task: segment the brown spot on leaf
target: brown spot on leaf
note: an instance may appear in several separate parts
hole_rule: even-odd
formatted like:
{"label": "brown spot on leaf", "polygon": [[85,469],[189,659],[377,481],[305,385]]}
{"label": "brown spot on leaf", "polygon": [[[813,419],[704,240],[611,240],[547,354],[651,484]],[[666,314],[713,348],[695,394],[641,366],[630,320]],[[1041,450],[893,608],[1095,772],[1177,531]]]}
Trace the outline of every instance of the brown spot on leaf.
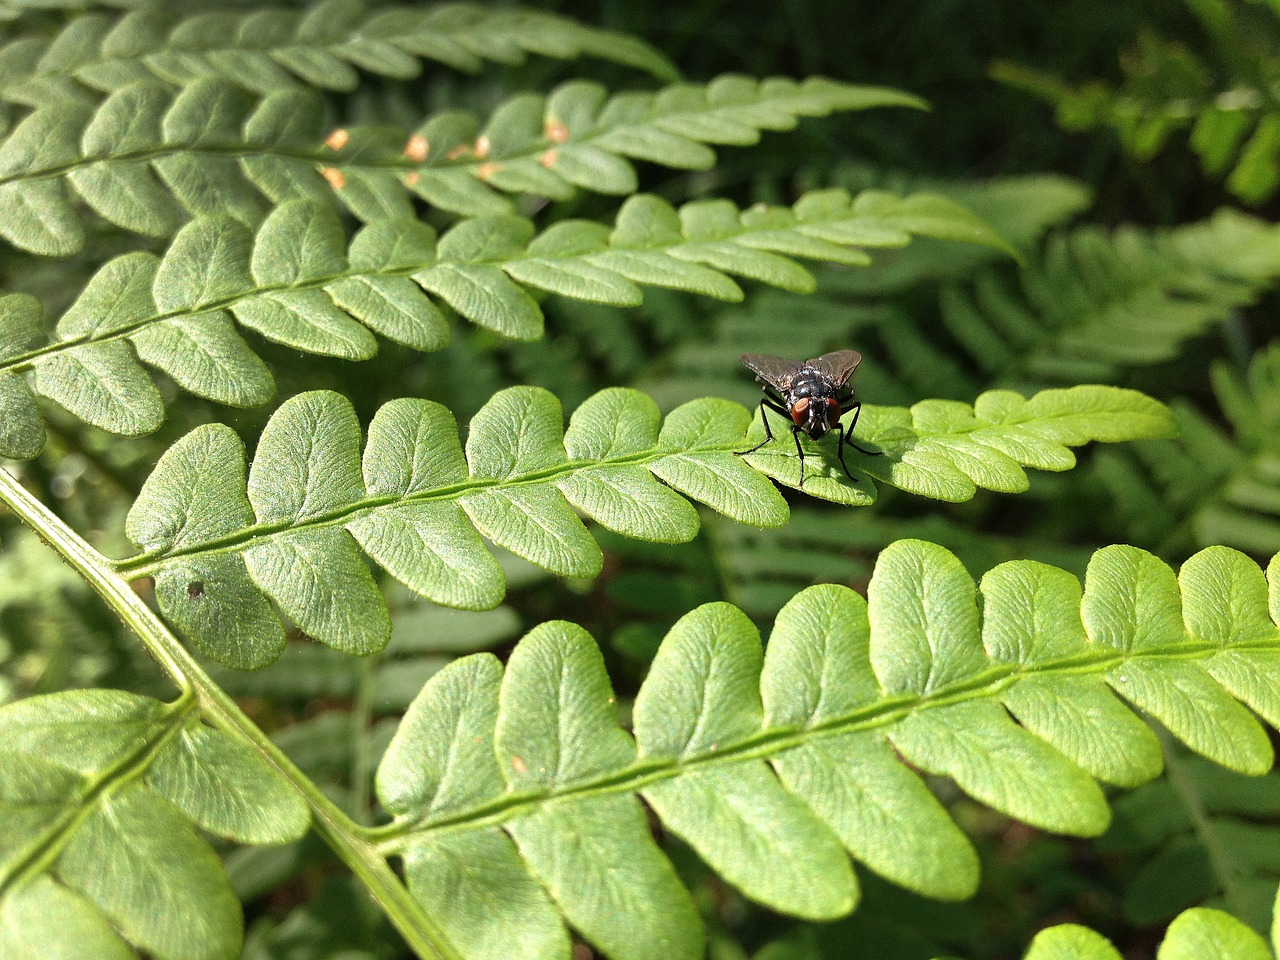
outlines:
{"label": "brown spot on leaf", "polygon": [[188,599],[194,601],[199,599],[204,596],[205,590],[203,582],[199,581],[192,581],[187,586],[187,593]]}
{"label": "brown spot on leaf", "polygon": [[429,149],[429,144],[426,138],[421,135],[414,133],[409,139],[404,149],[404,155],[413,161],[419,163],[424,161],[428,155]]}
{"label": "brown spot on leaf", "polygon": [[553,143],[560,144],[564,143],[569,140],[570,132],[567,126],[560,120],[550,116],[545,123],[545,137]]}
{"label": "brown spot on leaf", "polygon": [[518,773],[523,774],[527,772],[527,765],[519,755],[513,755],[511,762],[512,768]]}

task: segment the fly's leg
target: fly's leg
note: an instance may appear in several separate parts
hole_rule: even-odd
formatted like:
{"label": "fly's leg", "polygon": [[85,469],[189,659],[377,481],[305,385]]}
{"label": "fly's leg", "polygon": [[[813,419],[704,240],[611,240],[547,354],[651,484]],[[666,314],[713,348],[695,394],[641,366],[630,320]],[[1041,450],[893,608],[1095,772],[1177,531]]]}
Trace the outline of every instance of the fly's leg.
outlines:
{"label": "fly's leg", "polygon": [[799,488],[802,489],[805,477],[805,468],[804,466],[805,456],[799,440],[800,428],[793,428],[793,439],[795,443],[800,462],[800,473]]}
{"label": "fly's leg", "polygon": [[789,414],[787,410],[767,397],[763,397],[760,402],[761,419],[766,433],[766,438],[754,447],[744,451],[736,452],[740,457],[757,451],[774,439],[766,414],[766,408],[771,409],[789,419]]}
{"label": "fly's leg", "polygon": [[847,443],[852,430],[846,431],[842,423],[837,423],[836,425],[840,432],[839,440],[837,446],[838,459],[846,474],[852,482],[857,483],[857,478],[853,477],[844,459],[843,450]]}
{"label": "fly's leg", "polygon": [[[855,401],[852,405],[853,414],[853,418],[848,428],[847,434],[842,432],[840,443],[841,447],[847,442],[849,446],[852,446],[861,453],[865,455],[874,456],[883,455],[883,451],[876,451],[868,450],[852,442],[852,435],[858,419],[862,405],[860,401]],[[841,461],[843,465],[843,459]]]}

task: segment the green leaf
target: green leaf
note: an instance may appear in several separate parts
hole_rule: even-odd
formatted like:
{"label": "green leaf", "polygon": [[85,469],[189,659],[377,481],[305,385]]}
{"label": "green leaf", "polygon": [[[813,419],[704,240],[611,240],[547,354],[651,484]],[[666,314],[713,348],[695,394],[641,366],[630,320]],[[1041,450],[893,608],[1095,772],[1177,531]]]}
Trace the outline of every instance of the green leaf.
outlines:
{"label": "green leaf", "polygon": [[505,579],[501,567],[486,548],[483,541],[460,508],[455,504],[412,503],[398,508],[368,513],[349,525],[350,531],[370,558],[415,592],[442,605],[479,610],[495,607],[505,595]]}
{"label": "green leaf", "polygon": [[263,430],[248,481],[247,492],[259,523],[294,523],[346,507],[360,499],[365,490],[359,466],[360,427],[350,404],[338,394],[323,390],[296,396],[282,405]]}
{"label": "green leaf", "polygon": [[[452,417],[439,405],[413,400],[392,401],[375,416],[361,462],[359,426],[350,404],[334,393],[307,393],[286,401],[264,430],[245,491],[239,448],[221,428],[200,428],[160,462],[132,513],[127,532],[147,553],[118,564],[121,573],[156,576],[160,606],[209,652],[239,603],[247,603],[245,621],[264,633],[260,644],[246,627],[233,630],[236,663],[256,662],[278,650],[280,633],[268,606],[254,601],[238,557],[252,555],[253,579],[305,629],[318,629],[340,648],[365,651],[382,646],[383,606],[361,574],[345,600],[325,578],[361,567],[353,544],[344,537],[310,537],[310,533],[346,528],[369,556],[413,590],[437,602],[475,610],[495,606],[503,597],[498,570],[479,537],[561,576],[593,577],[601,570],[602,554],[573,507],[620,534],[664,542],[685,542],[697,533],[697,514],[680,494],[699,500],[738,522],[765,527],[781,526],[789,517],[786,502],[766,477],[752,468],[758,455],[738,456],[750,442],[748,411],[727,401],[706,398],[675,409],[661,426],[654,401],[632,390],[607,390],[585,401],[564,432],[562,411],[551,393],[518,386],[499,393],[475,415],[463,455]],[[983,658],[973,611],[931,665],[927,660],[886,664],[886,679],[903,692],[962,675]],[[1101,751],[1094,762],[1077,750],[1071,755],[1100,776],[1132,779],[1100,732],[1088,751]],[[923,626],[903,610],[909,621],[886,628],[888,635],[916,636],[922,651],[929,646]],[[957,581],[972,594],[972,583],[958,566],[936,589],[944,605]],[[1134,393],[1138,431],[1147,428],[1151,401]],[[1036,722],[1046,737],[1054,724],[1084,722],[1041,716]],[[1037,617],[1056,623],[1061,598]],[[903,456],[886,438],[884,461]],[[346,602],[358,604],[358,614],[339,615]],[[225,595],[191,587],[213,582]],[[1028,694],[1022,707],[1031,716],[1034,698]],[[1232,689],[1246,683],[1238,667]],[[1004,645],[1024,643],[1011,635]]]}
{"label": "green leaf", "polygon": [[1072,924],[1062,924],[1044,930],[1037,934],[1023,960],[1121,960],[1121,956],[1106,938],[1087,928]]}
{"label": "green leaf", "polygon": [[234,431],[223,425],[210,425],[207,429],[189,434],[176,443],[163,455],[140,492],[126,522],[126,533],[131,541],[148,550],[173,550],[189,543],[218,539],[252,522],[253,512],[245,493],[244,448]]}
{"label": "green leaf", "polygon": [[35,396],[23,377],[19,374],[6,373],[0,375],[0,457],[19,459],[31,459],[39,455],[44,446],[46,438],[44,423],[37,406]]}
{"label": "green leaf", "polygon": [[76,832],[58,860],[57,873],[64,882],[96,902],[129,940],[163,960],[215,960],[238,952],[243,931],[240,908],[228,884],[219,859],[198,838],[187,822],[170,806],[141,784],[123,789],[104,801]]}
{"label": "green leaf", "polygon": [[[1083,589],[1061,570],[1026,561],[1004,564],[982,581],[990,601],[979,607],[973,581],[949,552],[908,540],[882,554],[866,602],[844,586],[822,585],[803,591],[780,614],[764,657],[752,622],[728,603],[707,604],[680,620],[660,646],[631,711],[636,743],[621,730],[600,651],[583,629],[561,622],[542,624],[516,645],[505,672],[489,654],[464,658],[439,671],[413,704],[379,771],[379,792],[396,818],[386,834],[390,845],[434,880],[451,880],[450,900],[474,917],[504,881],[521,891],[509,914],[523,941],[549,943],[555,929],[498,830],[506,831],[565,919],[611,957],[650,956],[654,939],[675,929],[675,898],[651,915],[657,892],[685,896],[652,849],[631,794],[641,793],[666,829],[683,836],[713,870],[753,899],[801,917],[832,917],[851,909],[856,888],[840,847],[891,879],[933,896],[964,897],[977,883],[977,860],[960,830],[907,765],[952,777],[963,791],[1025,822],[1073,834],[1098,834],[1110,813],[1096,782],[1068,755],[1135,781],[1160,769],[1143,756],[1126,766],[1116,758],[1140,721],[1103,687],[1123,655],[1126,669],[1186,667],[1212,683],[1212,665],[1223,654],[1275,644],[1280,628],[1240,615],[1244,596],[1257,614],[1256,567],[1237,554],[1212,549],[1187,562],[1176,624],[1157,603],[1136,606],[1144,642],[1118,655],[1083,614],[1121,588],[1091,573]],[[1105,941],[1077,928],[1041,934],[1031,956],[1069,949],[1105,959]],[[1114,569],[1131,597],[1174,576],[1153,558]],[[457,935],[470,944],[489,943],[494,927],[479,917]],[[1014,724],[1003,705],[1026,684],[1033,693],[1014,700],[1035,722]],[[1185,622],[1212,626],[1212,636],[1187,635]],[[1243,586],[1221,591],[1224,570]],[[689,949],[687,930],[667,951]],[[1097,564],[1114,563],[1116,548],[1107,548]],[[638,872],[622,885],[621,863]]]}
{"label": "green leaf", "polygon": [[394,814],[424,814],[432,820],[472,805],[503,789],[503,781],[493,750],[493,731],[498,719],[498,692],[503,670],[494,656],[474,655],[431,678],[407,710],[377,770],[377,793],[384,806]]}
{"label": "green leaf", "polygon": [[163,258],[156,276],[153,290],[158,308],[167,313],[185,310],[196,310],[226,301],[253,289],[254,284],[248,268],[253,235],[240,221],[228,216],[210,216],[195,220],[180,231]]}
{"label": "green leaf", "polygon": [[0,944],[5,956],[18,960],[77,960],[87,954],[103,960],[130,960],[135,955],[115,934],[104,917],[80,896],[48,877],[40,877],[8,894],[0,903]]}
{"label": "green leaf", "polygon": [[111,432],[128,436],[144,435],[155,431],[163,421],[164,409],[161,396],[126,344],[116,341],[87,343],[52,356],[38,366],[35,387],[40,394],[53,400],[85,422]]}
{"label": "green leaf", "polygon": [[230,318],[224,311],[164,321],[141,330],[129,338],[142,361],[165,372],[178,384],[193,394],[232,406],[249,407],[263,404],[275,394],[275,383],[267,367],[235,331]]}
{"label": "green leaf", "polygon": [[243,558],[239,555],[212,553],[192,558],[180,557],[157,573],[155,584],[157,602],[166,617],[201,650],[229,667],[246,670],[259,668],[276,660],[285,652],[285,631],[268,598],[262,594],[250,576]]}
{"label": "green leaf", "polygon": [[503,956],[519,960],[532,960],[569,954],[570,938],[546,892],[533,877],[508,836],[497,828],[443,837],[409,847],[405,854],[405,874],[408,887],[421,901],[429,903],[450,941],[467,957]]}
{"label": "green leaf", "polygon": [[[693,203],[678,211],[656,196],[634,195],[621,207],[614,230],[584,221],[561,221],[536,238],[531,222],[509,215],[480,217],[455,225],[437,244],[430,227],[412,222],[379,223],[361,231],[343,252],[339,222],[330,206],[295,197],[278,204],[255,234],[221,200],[181,229],[158,264],[150,254],[127,254],[105,264],[57,327],[63,338],[28,358],[0,359],[0,374],[37,369],[36,387],[98,427],[132,435],[153,430],[160,421],[159,397],[116,339],[126,334],[142,358],[194,393],[239,406],[261,402],[272,390],[270,374],[226,324],[227,314],[266,337],[304,352],[363,360],[377,353],[373,330],[419,349],[439,349],[449,335],[433,294],[468,320],[515,340],[542,337],[543,313],[522,282],[590,300],[635,304],[637,284],[672,287],[738,301],[743,295],[731,273],[795,289],[807,288],[806,274],[783,253],[848,261],[848,245],[905,244],[918,221],[889,228],[899,213],[883,198],[869,204],[836,190],[804,198],[794,208],[754,208],[741,214],[725,203]],[[891,481],[957,499],[973,486],[965,471],[993,489],[1024,490],[1027,481],[1013,460],[999,460],[991,451],[1011,443],[1063,468],[1073,460],[1056,445],[1104,428],[1119,436],[1143,412],[1152,433],[1164,408],[1110,400],[1112,407],[1101,411],[1094,400],[1075,395],[1052,405],[1045,396],[1031,404],[1032,414],[1062,419],[1051,441],[1037,440],[1009,427],[999,431],[1017,436],[956,436],[935,456],[924,443]],[[778,503],[741,464],[711,471],[696,459],[672,459],[665,480],[716,497],[715,506],[759,525],[777,523]],[[869,504],[875,488],[843,484],[828,463],[814,475],[813,493],[845,503]],[[33,450],[38,439],[23,394],[9,385],[9,406],[19,413],[14,449]],[[752,455],[760,466],[786,483],[799,467],[770,448]],[[834,238],[797,247],[793,241],[816,231]],[[143,402],[124,409],[122,390],[135,393]],[[622,505],[601,503],[620,525]],[[941,461],[962,460],[958,470]],[[744,483],[747,497],[732,491]],[[972,218],[957,211],[957,223]]]}
{"label": "green leaf", "polygon": [[[800,797],[833,829],[852,856],[883,876],[920,893],[946,899],[970,897],[978,882],[978,859],[970,844],[926,786],[897,760],[881,734],[856,734],[815,740],[779,754],[772,762],[783,784]],[[837,586],[815,586],[796,595],[778,614],[760,680],[767,727],[811,726],[874,703],[881,693],[873,678],[857,669],[869,659],[870,633],[866,602],[858,595]]]}
{"label": "green leaf", "polygon": [[[524,859],[570,923],[606,954],[619,960],[692,960],[703,955],[704,935],[701,920],[670,864],[662,856],[652,839],[640,804],[632,797],[618,796],[591,801],[572,801],[549,807],[511,824],[510,830]],[[582,882],[585,877],[594,881],[588,886]]]}
{"label": "green leaf", "polygon": [[564,622],[544,623],[528,634],[508,662],[507,677],[500,694],[494,746],[503,774],[513,789],[523,791],[567,786],[631,764],[637,751],[630,737],[618,727],[613,695],[599,649],[584,629]]}
{"label": "green leaf", "polygon": [[243,559],[256,586],[277,602],[285,614],[308,635],[343,652],[364,656],[384,648],[390,636],[390,620],[385,603],[351,535],[341,529],[329,527],[294,532],[248,547]]}
{"label": "green leaf", "polygon": [[[1154,673],[1146,663],[1123,662],[1109,673],[1106,679],[1115,691],[1158,719],[1188,745],[1220,763],[1243,772],[1260,774],[1271,768],[1273,753],[1267,734],[1247,710],[1197,668],[1175,662]],[[1171,638],[1188,639],[1182,616],[1178,581],[1164,564],[1137,548],[1117,546],[1099,551],[1089,563],[1088,583],[1093,586],[1082,606],[1084,622],[1095,642],[1122,651],[1138,650],[1155,643],[1168,644]],[[1238,602],[1229,592],[1225,597],[1215,589],[1215,604],[1229,609]],[[1207,599],[1193,594],[1186,599],[1192,612]],[[1208,563],[1201,576],[1215,580],[1215,571]],[[1246,632],[1256,632],[1256,625],[1245,623]]]}
{"label": "green leaf", "polygon": [[301,795],[271,767],[250,744],[203,725],[195,724],[185,727],[179,737],[157,759],[149,775],[149,784],[204,830],[246,844],[284,843],[302,836],[309,824],[309,812]]}
{"label": "green leaf", "polygon": [[1271,954],[1261,936],[1227,913],[1214,909],[1197,908],[1184,912],[1170,926],[1157,954],[1157,960],[1264,960],[1268,960]]}
{"label": "green leaf", "polygon": [[218,856],[195,832],[193,825],[246,842],[294,841],[308,828],[308,810],[300,795],[247,744],[202,724],[190,697],[173,705],[118,691],[86,690],[33,697],[0,710],[0,726],[6,748],[0,755],[0,863],[5,891],[0,900],[0,944],[6,956],[82,956],[84,949],[108,958],[134,956],[120,938],[153,957],[221,960],[239,954],[242,934],[241,912]]}

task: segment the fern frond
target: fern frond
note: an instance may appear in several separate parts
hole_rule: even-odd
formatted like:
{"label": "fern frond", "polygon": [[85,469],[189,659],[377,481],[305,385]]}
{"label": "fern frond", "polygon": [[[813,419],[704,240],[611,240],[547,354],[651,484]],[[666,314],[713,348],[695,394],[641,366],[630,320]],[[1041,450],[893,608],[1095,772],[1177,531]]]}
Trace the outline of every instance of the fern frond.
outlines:
{"label": "fern frond", "polygon": [[1253,303],[1280,274],[1280,227],[1226,208],[1207,221],[1158,232],[1122,227],[1109,235],[1093,227],[1082,227],[1052,238],[1040,258],[1020,270],[1017,292],[994,273],[979,277],[971,292],[953,288],[944,292],[940,304],[943,323],[983,373],[984,379],[1012,385],[1075,382],[1085,379],[1111,383],[1123,369],[1172,359],[1185,341],[1224,321],[1241,307]]}
{"label": "fern frond", "polygon": [[364,222],[413,217],[412,196],[466,217],[514,211],[504,193],[529,193],[564,201],[579,188],[621,196],[639,189],[631,158],[687,169],[709,169],[716,161],[709,144],[749,145],[758,142],[760,130],[789,130],[801,117],[890,105],[922,106],[918,99],[889,89],[848,85],[822,79],[761,81],[729,74],[705,86],[675,85],[653,94],[630,93],[608,98],[602,86],[581,80],[563,85],[546,97],[525,93],[506,102],[484,123],[470,114],[451,112],[431,117],[414,132],[386,127],[342,127],[325,134],[321,98],[300,89],[277,90],[256,101],[227,79],[199,78],[176,91],[155,80],[125,85],[100,104],[53,104],[29,114],[0,145],[0,235],[19,248],[50,256],[71,255],[84,245],[84,233],[71,191],[109,222],[144,235],[170,238],[188,217],[229,212],[248,224],[260,224],[268,205],[301,198],[330,203],[334,195]]}
{"label": "fern frond", "polygon": [[1095,470],[1113,498],[1116,513],[1128,537],[1166,555],[1180,555],[1205,544],[1224,543],[1260,556],[1280,550],[1280,342],[1256,353],[1245,376],[1237,375],[1221,362],[1213,367],[1213,385],[1224,417],[1233,428],[1233,435],[1186,402],[1172,405],[1179,427],[1178,439],[1143,441],[1126,455],[1108,454],[1096,460]]}
{"label": "fern frond", "polygon": [[399,80],[418,76],[424,59],[473,73],[487,61],[516,65],[529,54],[565,59],[593,56],[638,68],[666,81],[678,78],[678,71],[662,53],[634,37],[592,27],[555,14],[463,3],[366,9],[362,0],[320,0],[301,10],[280,7],[243,11],[231,8],[178,17],[152,4],[123,15],[88,13],[72,19],[52,41],[22,38],[0,50],[0,99],[35,107],[56,100],[90,102],[98,91],[112,91],[137,81],[155,78],[178,87],[209,75],[231,81],[246,90],[263,93],[302,85],[349,92],[358,86],[361,70]]}
{"label": "fern frond", "polygon": [[1272,850],[1276,819],[1280,814],[1280,776],[1273,772],[1261,778],[1248,777],[1166,748],[1167,775],[1115,800],[1113,828],[1098,842],[1100,852],[1109,857],[1124,857],[1132,864],[1122,904],[1126,921],[1143,928],[1172,920],[1182,910],[1203,902],[1225,902],[1238,917],[1260,931],[1270,926],[1280,866]]}
{"label": "fern frond", "polygon": [[870,259],[864,248],[905,244],[918,234],[1000,245],[1001,241],[967,211],[939,197],[822,191],[806,195],[793,208],[757,206],[742,212],[726,201],[692,202],[678,209],[651,195],[634,195],[623,204],[612,228],[584,220],[563,220],[535,236],[532,222],[509,215],[463,220],[440,237],[418,221],[380,222],[360,230],[347,249],[338,215],[331,207],[295,199],[275,208],[255,234],[230,215],[202,217],[183,227],[164,256],[130,253],[106,263],[57,325],[58,340],[42,344],[39,302],[19,293],[0,300],[0,457],[31,458],[42,447],[42,422],[23,372],[35,369],[35,390],[95,426],[127,436],[156,430],[165,415],[160,397],[137,358],[162,370],[183,388],[219,402],[245,406],[263,403],[275,390],[268,369],[236,332],[232,319],[272,340],[306,352],[363,360],[377,352],[373,331],[420,350],[438,350],[448,338],[448,324],[430,293],[465,318],[507,337],[529,341],[543,335],[543,314],[526,288],[625,307],[642,302],[641,285],[670,287],[734,302],[744,295],[729,273],[794,291],[811,291],[814,278],[792,256],[862,265]]}
{"label": "fern frond", "polygon": [[194,828],[244,843],[269,844],[296,840],[308,827],[309,815],[300,795],[247,743],[201,723],[194,696],[169,704],[120,691],[90,690],[35,697],[0,709],[3,744],[0,758],[0,947],[7,958],[40,955],[46,946],[39,932],[53,930],[88,957],[132,957],[124,941],[164,960],[209,960],[238,955],[243,934],[243,916],[218,857]]}
{"label": "fern frond", "polygon": [[[369,653],[385,647],[390,627],[385,604],[360,554],[362,550],[408,587],[439,604],[469,609],[492,608],[504,595],[504,576],[480,536],[559,576],[594,577],[601,569],[601,551],[570,505],[618,534],[663,542],[684,542],[696,535],[699,518],[682,493],[741,523],[770,528],[787,522],[787,505],[765,474],[798,486],[798,459],[767,448],[744,457],[752,413],[726,400],[702,399],[677,408],[661,425],[654,401],[637,391],[614,388],[595,395],[576,410],[566,432],[559,403],[547,390],[517,386],[499,393],[472,419],[464,454],[452,415],[440,404],[404,398],[384,405],[374,419],[361,461],[360,428],[349,401],[328,391],[302,394],[284,403],[264,429],[247,481],[243,448],[230,427],[199,426],[164,454],[130,512],[125,532],[145,553],[115,565],[127,577],[155,576],[157,601],[167,616],[213,657],[236,667],[260,666],[279,657],[286,638],[268,597],[309,635],[346,653]],[[866,408],[867,431],[859,436],[884,450],[870,470],[890,483],[924,495],[959,500],[971,497],[979,484],[1006,491],[1026,488],[1020,463],[1050,470],[1066,470],[1075,462],[1068,448],[1097,438],[1112,441],[1167,433],[1169,422],[1164,406],[1138,393],[1103,387],[1083,387],[1024,398],[1010,393],[986,393],[974,408],[928,400],[912,409]],[[810,468],[805,491],[852,505],[874,502],[874,484],[847,480],[829,452],[821,467]]]}
{"label": "fern frond", "polygon": [[1242,702],[1273,725],[1280,722],[1279,558],[1271,562],[1272,591],[1255,563],[1227,548],[1210,548],[1187,561],[1179,576],[1151,555],[1131,547],[1109,547],[1093,555],[1084,588],[1066,572],[1025,560],[1002,564],[982,578],[981,620],[973,581],[953,555],[932,544],[904,540],[880,555],[866,600],[843,586],[816,586],[797,595],[780,613],[766,649],[746,615],[726,603],[709,604],[684,617],[666,637],[634,702],[634,739],[619,728],[608,679],[595,640],[573,623],[544,623],[518,643],[505,668],[486,654],[457,660],[431,680],[409,710],[378,771],[378,796],[396,820],[384,830],[384,850],[403,856],[409,888],[438,911],[447,934],[467,958],[567,956],[568,942],[560,916],[614,960],[702,956],[701,927],[671,868],[656,850],[634,793],[732,885],[761,904],[806,918],[828,919],[850,911],[859,893],[845,853],[895,882],[938,898],[965,897],[977,882],[977,859],[945,811],[906,765],[953,778],[964,791],[1004,813],[1045,829],[1087,836],[1103,832],[1110,814],[1095,778],[1130,787],[1160,772],[1160,744],[1131,708],[1145,711],[1213,761],[1257,776],[1271,768],[1272,749],[1266,733]]}
{"label": "fern frond", "polygon": [[1127,152],[1143,161],[1156,156],[1174,136],[1185,133],[1206,175],[1225,178],[1226,188],[1246,202],[1255,204],[1274,194],[1280,183],[1276,151],[1280,138],[1280,107],[1271,84],[1277,68],[1275,45],[1280,33],[1280,18],[1269,4],[1216,3],[1190,6],[1211,39],[1202,51],[1146,33],[1135,48],[1125,51],[1118,61],[1125,78],[1119,86],[1093,81],[1076,86],[1043,71],[1005,61],[992,65],[991,76],[1053,104],[1059,125],[1068,130],[1112,129]]}

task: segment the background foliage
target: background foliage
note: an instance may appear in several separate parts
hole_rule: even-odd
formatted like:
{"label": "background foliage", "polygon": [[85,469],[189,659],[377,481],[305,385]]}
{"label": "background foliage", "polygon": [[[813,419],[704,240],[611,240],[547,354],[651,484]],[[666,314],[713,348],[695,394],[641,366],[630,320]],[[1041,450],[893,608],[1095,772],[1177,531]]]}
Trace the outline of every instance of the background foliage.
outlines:
{"label": "background foliage", "polygon": [[[389,835],[412,887],[457,889],[459,917],[485,899],[412,844],[436,817],[488,809],[486,789],[550,790],[624,775],[637,749],[600,704],[588,729],[601,754],[548,786],[515,768],[477,774],[467,803],[426,811],[429,789],[373,774],[402,760],[416,701],[473,669],[497,698],[501,674],[485,650],[521,666],[516,639],[547,619],[573,621],[599,644],[586,686],[616,700],[645,757],[667,758],[646,720],[665,675],[651,663],[669,630],[699,604],[715,603],[741,643],[812,583],[841,583],[865,594],[880,551],[907,537],[943,546],[938,569],[981,577],[1008,559],[1039,560],[1081,577],[1107,544],[1132,544],[1162,577],[1208,545],[1228,545],[1263,565],[1280,550],[1280,101],[1280,15],[1273,4],[1246,1],[776,5],[754,18],[723,2],[483,5],[163,3],[12,0],[0,15],[0,444],[24,485],[126,573],[157,574],[155,601],[205,655],[208,673],[342,812]],[[904,883],[864,848],[850,871],[837,819],[805,818],[788,791],[775,798],[778,816],[827,866],[771,891],[754,886],[737,848],[714,849],[672,795],[695,788],[627,781],[596,824],[636,827],[633,786],[666,826],[633,882],[686,886],[697,911],[664,901],[673,929],[703,929],[716,960],[969,957],[1110,957],[1096,930],[1128,957],[1263,957],[1280,872],[1274,775],[1266,736],[1223,687],[1274,724],[1274,706],[1211,671],[1184,681],[1194,728],[1173,705],[1130,699],[1203,757],[1135,722],[1109,692],[1088,692],[1148,766],[1125,773],[1073,756],[1075,806],[1000,795],[982,776],[942,766],[906,734],[892,743],[933,792],[912,793],[955,868],[952,883]],[[85,708],[152,745],[147,759],[104,754],[70,773],[45,756],[68,796],[133,763],[112,815],[139,833],[160,822],[187,846],[151,853],[212,901],[206,945],[235,949],[235,898],[245,905],[244,958],[392,958],[408,955],[400,936],[282,794],[275,817],[255,820],[244,797],[280,789],[268,768],[195,716],[85,582],[8,515],[0,520],[0,703],[57,691],[104,687]],[[657,418],[682,408],[743,424],[759,393],[736,359],[745,349],[801,357],[850,345],[865,355],[854,384],[869,407],[858,431],[890,456],[857,460],[860,491],[825,477],[795,492],[794,463],[766,449],[747,466],[733,457],[734,435],[683,434],[677,453],[720,458],[721,488],[682,465],[646,470],[605,484],[585,475],[614,456],[661,455]],[[1176,439],[1155,422],[1127,433],[1091,428],[1040,437],[1062,453],[995,458],[1002,432],[977,455],[951,443],[986,390],[1039,394],[1086,383],[1147,393],[1174,411]],[[376,510],[454,483],[469,465],[482,478],[549,470],[535,508],[545,539],[508,533],[475,502],[421,521],[419,544],[448,535],[429,575]],[[271,447],[271,419],[304,414],[333,440],[301,458],[351,482],[331,501],[281,505],[244,470],[241,448]],[[559,896],[555,908],[491,830],[457,834],[461,861],[483,852],[511,869],[531,944],[566,945],[561,916],[605,946],[644,939]],[[359,546],[318,549],[319,575],[358,570],[352,597],[299,597],[269,568],[283,530],[356,508]],[[359,428],[413,412],[458,447],[428,483],[389,453],[361,474]],[[154,956],[195,956],[191,931],[125,912],[117,925]],[[194,800],[180,771],[222,765],[246,785],[222,810]],[[1268,638],[1257,564],[1212,553],[1244,583],[1235,621]],[[10,760],[46,749],[36,734],[0,743],[0,800],[29,802]],[[520,462],[501,463],[504,402],[542,429]],[[590,875],[553,876],[554,829],[516,837],[550,890]],[[111,836],[101,824],[66,860],[85,886],[113,890],[91,865]],[[218,582],[237,586],[240,613],[186,616],[183,605]],[[588,403],[635,446],[619,455],[600,432],[557,420]],[[38,885],[0,912],[10,929],[59,896]],[[726,742],[768,736],[731,712],[720,719]],[[905,467],[891,447],[915,436],[934,444]],[[487,715],[486,736],[517,737],[513,715]],[[146,898],[145,855],[119,895]],[[912,775],[883,757],[884,777]]]}

